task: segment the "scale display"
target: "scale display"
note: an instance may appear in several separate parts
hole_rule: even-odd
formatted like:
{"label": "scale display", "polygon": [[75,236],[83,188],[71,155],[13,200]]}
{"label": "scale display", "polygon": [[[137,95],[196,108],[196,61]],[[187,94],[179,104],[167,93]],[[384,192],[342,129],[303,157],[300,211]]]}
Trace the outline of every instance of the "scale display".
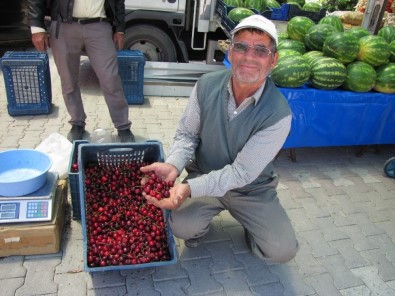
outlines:
{"label": "scale display", "polygon": [[55,173],[49,172],[45,185],[37,191],[25,196],[17,197],[4,197],[0,198],[0,223],[14,223],[25,222],[46,221],[50,221],[52,218],[52,212],[58,180],[58,175]]}

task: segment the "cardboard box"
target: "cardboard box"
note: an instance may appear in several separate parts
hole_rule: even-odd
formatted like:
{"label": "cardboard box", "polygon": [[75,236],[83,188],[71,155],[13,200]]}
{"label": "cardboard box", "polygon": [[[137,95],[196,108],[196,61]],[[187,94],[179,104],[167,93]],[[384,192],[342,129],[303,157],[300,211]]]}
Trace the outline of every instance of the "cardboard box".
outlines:
{"label": "cardboard box", "polygon": [[59,252],[65,223],[65,217],[67,198],[67,182],[64,180],[59,181],[56,193],[56,200],[53,211],[53,217],[51,221],[47,222],[24,223],[0,224],[0,257],[15,255],[30,255],[54,253]]}

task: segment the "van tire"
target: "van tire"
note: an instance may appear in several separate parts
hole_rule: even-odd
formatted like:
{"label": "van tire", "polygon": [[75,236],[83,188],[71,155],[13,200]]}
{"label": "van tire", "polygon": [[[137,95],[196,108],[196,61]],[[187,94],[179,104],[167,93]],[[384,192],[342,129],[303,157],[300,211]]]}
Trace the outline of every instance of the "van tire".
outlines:
{"label": "van tire", "polygon": [[124,48],[132,50],[139,50],[143,52],[146,61],[171,62],[177,62],[177,55],[175,47],[172,40],[165,31],[154,26],[148,25],[136,25],[130,27],[126,29],[125,33]]}

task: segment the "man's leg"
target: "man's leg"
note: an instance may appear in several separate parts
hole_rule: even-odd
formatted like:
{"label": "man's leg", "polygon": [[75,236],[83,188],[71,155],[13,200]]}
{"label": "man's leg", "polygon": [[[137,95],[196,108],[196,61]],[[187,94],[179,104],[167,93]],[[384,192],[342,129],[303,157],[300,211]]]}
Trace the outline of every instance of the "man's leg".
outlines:
{"label": "man's leg", "polygon": [[218,198],[212,197],[201,197],[197,198],[186,199],[179,209],[172,210],[169,221],[169,224],[175,236],[186,241],[192,239],[200,238],[208,232],[210,223],[214,217],[224,209],[223,205],[219,202]]}
{"label": "man's leg", "polygon": [[118,73],[118,66],[116,49],[112,39],[112,29],[110,24],[106,22],[100,22],[96,23],[83,25],[83,32],[85,49],[89,58],[91,64],[99,80],[110,115],[115,127],[119,130],[129,129],[131,125],[129,118],[129,111],[127,102],[124,94],[120,77]]}
{"label": "man's leg", "polygon": [[50,44],[61,82],[62,92],[66,108],[71,118],[69,122],[70,124],[80,126],[85,126],[86,115],[84,109],[78,82],[80,62],[80,55],[83,47],[81,26],[77,24],[71,24],[61,23],[58,39],[55,35],[57,22],[53,22],[51,25],[50,34]]}
{"label": "man's leg", "polygon": [[281,205],[277,196],[276,188],[272,187],[256,195],[242,195],[232,192],[220,199],[233,217],[240,222],[247,232],[247,243],[251,246],[252,253],[263,259],[268,259],[277,262],[286,262],[294,258],[299,248],[293,227],[285,211]]}

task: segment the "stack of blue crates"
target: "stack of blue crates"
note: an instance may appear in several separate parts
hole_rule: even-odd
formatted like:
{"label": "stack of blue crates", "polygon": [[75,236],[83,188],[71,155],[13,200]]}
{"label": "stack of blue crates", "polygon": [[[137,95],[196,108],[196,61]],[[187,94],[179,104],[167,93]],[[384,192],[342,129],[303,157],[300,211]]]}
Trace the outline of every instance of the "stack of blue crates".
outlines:
{"label": "stack of blue crates", "polygon": [[143,104],[144,102],[143,88],[144,84],[144,72],[145,60],[144,56],[142,52],[138,50],[120,50],[117,55],[118,63],[119,74],[121,78],[122,84],[126,99],[129,105],[134,105]]}
{"label": "stack of blue crates", "polygon": [[49,62],[47,53],[41,52],[20,52],[8,51],[3,56],[1,60],[1,65],[5,82],[8,103],[7,107],[9,115],[13,116],[24,115],[32,115],[47,114],[51,112],[52,108],[52,95]]}

